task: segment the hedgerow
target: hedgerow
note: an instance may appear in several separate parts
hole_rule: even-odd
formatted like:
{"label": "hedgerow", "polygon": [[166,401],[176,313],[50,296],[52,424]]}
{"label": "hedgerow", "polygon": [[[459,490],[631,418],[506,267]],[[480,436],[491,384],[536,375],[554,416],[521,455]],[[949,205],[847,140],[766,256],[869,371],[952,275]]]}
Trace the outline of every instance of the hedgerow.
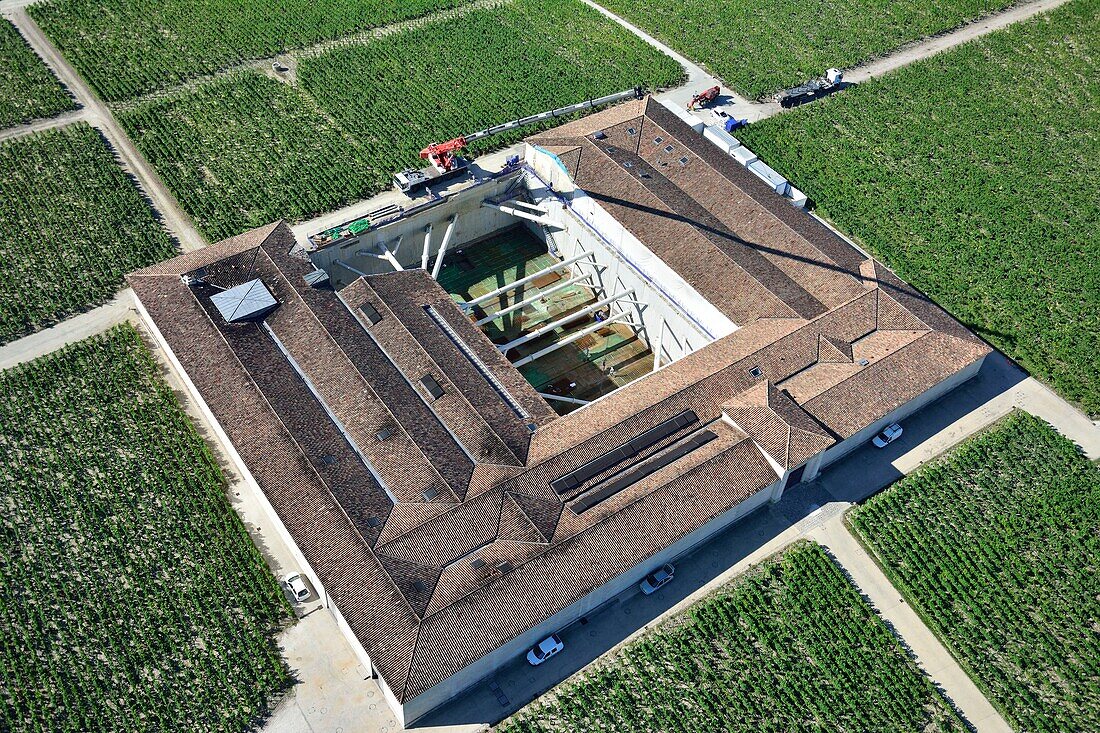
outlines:
{"label": "hedgerow", "polygon": [[921,0],[776,0],[674,0],[662,2],[638,2],[634,0],[601,0],[601,5],[642,27],[676,50],[699,63],[747,97],[756,98],[822,75],[830,67],[847,68],[923,37],[938,34],[980,16],[1013,4],[1013,0],[942,0],[932,3]]}
{"label": "hedgerow", "polygon": [[63,128],[30,135],[0,143],[0,267],[0,343],[42,328],[110,299],[121,287],[125,273],[170,257],[176,249],[136,187],[119,166],[100,134],[83,122]]}
{"label": "hedgerow", "polygon": [[967,668],[1016,731],[1100,731],[1100,697],[1096,696],[1100,667],[1100,587],[1097,582],[1100,553],[1100,469],[1078,453],[1076,446],[1033,415],[1017,413],[990,431],[966,443],[946,459],[905,478],[851,513],[851,522],[880,559],[889,577]]}
{"label": "hedgerow", "polygon": [[499,726],[501,733],[547,733],[585,731],[751,732],[804,730],[886,732],[965,730],[962,721],[824,550],[816,544],[803,543],[756,568],[683,614],[567,681]]}
{"label": "hedgerow", "polygon": [[62,0],[32,4],[27,10],[80,73],[106,101],[120,101],[165,88],[185,80],[212,73],[240,62],[343,37],[358,31],[416,17],[466,2],[462,0]]}
{"label": "hedgerow", "polygon": [[62,112],[75,109],[74,101],[28,44],[14,25],[5,19],[0,19],[0,128],[8,127],[38,118],[52,117]]}
{"label": "hedgerow", "polygon": [[0,374],[0,577],[0,729],[7,731],[180,731],[240,733],[264,717],[272,697],[292,681],[273,634],[292,617],[286,600],[227,498],[223,473],[167,385],[159,378],[157,365],[133,328],[127,325]]}
{"label": "hedgerow", "polygon": [[737,134],[749,147],[811,196],[820,211],[979,334],[1093,415],[1100,413],[1100,151],[1100,1],[1081,0],[826,99],[754,125]]}

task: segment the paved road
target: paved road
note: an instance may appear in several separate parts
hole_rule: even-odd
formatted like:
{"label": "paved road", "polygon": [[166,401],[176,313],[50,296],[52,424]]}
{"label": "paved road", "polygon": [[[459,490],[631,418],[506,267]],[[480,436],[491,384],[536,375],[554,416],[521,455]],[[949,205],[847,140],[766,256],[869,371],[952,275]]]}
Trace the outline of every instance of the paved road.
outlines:
{"label": "paved road", "polygon": [[838,518],[809,533],[808,537],[825,546],[845,569],[849,576],[896,634],[900,636],[929,677],[936,682],[978,733],[1011,733],[1011,728],[918,615],[903,599],[881,570]]}
{"label": "paved road", "polygon": [[206,241],[199,233],[158,176],[130,140],[109,109],[89,87],[46,37],[21,6],[10,10],[5,8],[5,14],[17,27],[32,47],[83,107],[83,119],[102,131],[122,160],[125,169],[134,176],[171,234],[178,240],[184,252],[206,246]]}

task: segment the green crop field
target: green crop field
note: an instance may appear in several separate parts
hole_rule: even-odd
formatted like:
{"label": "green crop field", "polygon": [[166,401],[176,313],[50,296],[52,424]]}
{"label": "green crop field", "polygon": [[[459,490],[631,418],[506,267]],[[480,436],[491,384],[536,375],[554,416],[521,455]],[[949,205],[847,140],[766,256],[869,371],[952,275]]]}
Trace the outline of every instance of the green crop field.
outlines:
{"label": "green crop field", "polygon": [[[644,84],[653,87],[675,84],[683,74],[678,64],[575,0],[516,0],[501,7],[473,9],[456,19],[425,21],[425,25],[306,57],[298,64],[299,89],[252,71],[238,73],[162,98],[153,99],[118,113],[127,131],[201,229],[210,239],[220,239],[279,218],[302,220],[387,188],[394,172],[410,165],[423,165],[417,154],[425,145],[528,114]],[[492,138],[491,145],[499,146],[533,131],[529,127],[517,135]]]}
{"label": "green crop field", "polygon": [[224,476],[167,385],[159,378],[157,365],[133,328],[127,325],[0,374],[0,576],[0,731],[93,731],[242,731],[263,717],[274,694],[290,685],[290,674],[274,640],[274,633],[291,618],[288,603],[226,497]]}
{"label": "green crop field", "polygon": [[75,67],[104,99],[114,101],[129,99],[251,59],[268,57],[280,52],[346,36],[351,33],[412,18],[459,4],[465,0],[220,0],[59,0],[31,5],[27,10]]}
{"label": "green crop field", "polygon": [[13,24],[5,19],[0,19],[0,128],[8,127],[38,118],[50,117],[75,108],[75,103],[39,57],[34,52]]}
{"label": "green crop field", "polygon": [[245,71],[193,88],[173,97],[144,104],[118,115],[124,127],[201,231],[213,241],[280,219],[300,219],[342,206],[367,194],[378,179],[360,145],[355,143],[302,92],[254,71]]}
{"label": "green crop field", "polygon": [[97,131],[82,122],[77,124],[0,143],[0,178],[4,191],[0,198],[0,343],[42,328],[109,299],[121,288],[124,274],[173,255],[174,246],[131,181],[116,163],[111,151]]}
{"label": "green crop field", "polygon": [[793,0],[672,0],[668,2],[638,2],[634,0],[602,0],[600,4],[649,32],[668,45],[707,68],[734,89],[753,99],[822,75],[830,67],[848,68],[920,38],[943,32],[975,18],[1014,4],[1011,0],[942,0],[932,3],[921,0],[813,0],[809,2]]}
{"label": "green crop field", "polygon": [[1100,634],[1096,633],[1100,617],[1100,469],[1078,453],[1077,448],[1040,419],[1019,412],[986,433],[966,443],[946,459],[905,478],[851,513],[850,520],[878,557],[894,583],[960,659],[1017,731],[1100,731]]}
{"label": "green crop field", "polygon": [[575,676],[501,725],[501,733],[563,733],[577,731],[668,731],[687,732],[834,731],[897,732],[965,730],[963,723],[821,546],[807,543],[794,546],[777,558],[762,564],[681,615]]}
{"label": "green crop field", "polygon": [[738,131],[740,139],[813,199],[820,211],[968,326],[1095,416],[1100,410],[1100,153],[1100,1],[1076,0],[1056,10],[818,102]]}

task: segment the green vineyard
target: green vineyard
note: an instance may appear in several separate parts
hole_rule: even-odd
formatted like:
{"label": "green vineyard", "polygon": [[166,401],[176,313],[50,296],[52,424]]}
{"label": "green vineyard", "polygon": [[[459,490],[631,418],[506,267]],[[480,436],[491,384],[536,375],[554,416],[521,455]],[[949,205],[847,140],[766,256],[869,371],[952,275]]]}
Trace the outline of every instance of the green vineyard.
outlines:
{"label": "green vineyard", "polygon": [[1016,730],[1031,731],[1100,731],[1100,635],[1096,632],[1100,611],[1100,534],[1100,469],[1078,453],[1077,447],[1036,417],[1018,412],[987,433],[964,444],[945,460],[916,472],[854,511],[850,518],[859,534],[868,542],[893,581],[959,659]]}
{"label": "green vineyard", "polygon": [[77,124],[0,143],[0,176],[5,192],[0,198],[0,344],[107,301],[121,288],[124,274],[171,256],[176,249],[135,186],[115,161],[101,134],[82,122]]}
{"label": "green vineyard", "polygon": [[728,0],[718,3],[707,0],[673,0],[659,3],[630,0],[602,0],[602,5],[660,38],[663,42],[709,69],[734,89],[753,99],[822,75],[830,67],[847,68],[925,36],[931,36],[1012,4],[1011,0],[941,0],[931,3],[920,0],[860,0],[795,2],[791,0]]}
{"label": "green vineyard", "polygon": [[382,174],[373,170],[362,150],[303,93],[251,70],[213,81],[162,101],[145,104],[118,115],[126,130],[201,231],[213,242],[278,219],[303,219],[347,204],[377,187]]}
{"label": "green vineyard", "polygon": [[464,0],[203,0],[61,0],[31,5],[27,10],[69,60],[104,99],[116,102],[149,93],[198,76],[207,75],[237,63],[344,37],[354,32],[398,22],[460,4]]}
{"label": "green vineyard", "polygon": [[757,124],[737,133],[744,143],[816,201],[817,209],[968,326],[1093,415],[1100,414],[1100,284],[1098,233],[1100,222],[1100,1],[1077,0],[1050,12],[826,99]]}
{"label": "green vineyard", "polygon": [[40,118],[50,117],[75,108],[75,103],[39,57],[34,52],[15,27],[7,19],[0,19],[0,129]]}
{"label": "green vineyard", "polygon": [[[251,71],[230,75],[173,95],[146,102],[118,114],[129,134],[204,233],[214,241],[279,218],[301,221],[387,188],[394,172],[410,165],[423,165],[417,154],[425,145],[517,117],[643,84],[653,88],[676,84],[684,75],[678,64],[575,0],[516,0],[501,7],[473,9],[456,19],[428,21],[425,26],[388,34],[363,43],[342,46],[298,63],[299,89]],[[527,127],[515,135],[494,137],[491,144],[501,146],[533,131]]]}
{"label": "green vineyard", "polygon": [[0,374],[0,469],[3,473],[0,545],[0,730],[66,732],[152,731],[239,732],[263,718],[273,694],[290,685],[290,674],[272,634],[291,617],[286,601],[225,495],[225,480],[214,459],[158,372],[158,367],[132,327],[125,326]]}
{"label": "green vineyard", "polygon": [[842,570],[817,544],[794,545],[777,559],[769,560],[692,609],[564,683],[501,725],[501,733],[563,733],[575,731],[668,732],[863,731],[867,733],[966,730],[960,719],[843,574]]}

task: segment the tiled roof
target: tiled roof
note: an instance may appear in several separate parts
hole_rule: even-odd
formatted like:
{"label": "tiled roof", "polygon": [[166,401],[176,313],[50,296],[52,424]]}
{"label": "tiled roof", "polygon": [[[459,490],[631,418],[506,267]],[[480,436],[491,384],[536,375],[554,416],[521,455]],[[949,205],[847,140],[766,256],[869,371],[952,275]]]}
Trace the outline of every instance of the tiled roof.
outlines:
{"label": "tiled roof", "polygon": [[[988,348],[926,298],[803,212],[797,211],[657,104],[640,100],[582,119],[532,139],[560,157],[578,185],[736,323],[738,330],[574,413],[556,419],[544,401],[428,275],[418,270],[361,278],[338,293],[308,286],[302,277],[313,269],[284,224],[274,224],[130,275],[135,292],[399,701],[412,698],[769,485],[777,476],[761,449],[782,467],[793,468],[987,354]],[[228,325],[209,301],[212,294],[258,277],[280,304],[252,320]],[[684,414],[692,417],[627,459],[558,493],[550,483]],[[710,440],[666,464],[662,457],[705,432]],[[587,136],[598,129],[607,136],[598,144]]]}

